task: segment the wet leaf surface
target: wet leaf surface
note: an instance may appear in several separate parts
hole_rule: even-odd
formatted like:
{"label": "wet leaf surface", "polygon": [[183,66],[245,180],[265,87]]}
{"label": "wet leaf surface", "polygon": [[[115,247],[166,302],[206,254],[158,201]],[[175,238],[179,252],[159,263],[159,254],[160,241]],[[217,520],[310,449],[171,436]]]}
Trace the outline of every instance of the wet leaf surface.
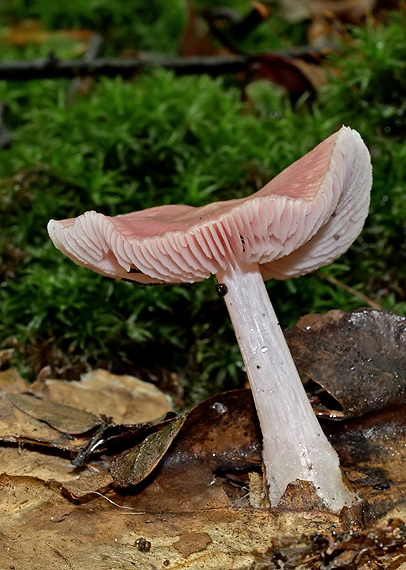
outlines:
{"label": "wet leaf surface", "polygon": [[241,389],[220,394],[201,403],[194,407],[187,415],[186,421],[182,430],[171,449],[171,456],[168,460],[168,464],[197,460],[203,462],[216,472],[231,470],[236,468],[242,470],[261,464],[261,455],[260,430],[250,390]]}
{"label": "wet leaf surface", "polygon": [[388,481],[401,483],[406,481],[406,406],[400,406],[391,410],[380,412],[356,419],[348,420],[344,422],[323,422],[323,427],[333,445],[339,454],[341,463],[344,468],[363,472],[364,476],[358,480],[359,484],[378,485]]}
{"label": "wet leaf surface", "polygon": [[300,370],[328,391],[341,405],[346,417],[355,417],[389,407],[406,403],[406,318],[382,311],[365,309],[349,313],[331,311],[324,315],[308,315],[300,320],[295,327],[284,332],[296,364]]}

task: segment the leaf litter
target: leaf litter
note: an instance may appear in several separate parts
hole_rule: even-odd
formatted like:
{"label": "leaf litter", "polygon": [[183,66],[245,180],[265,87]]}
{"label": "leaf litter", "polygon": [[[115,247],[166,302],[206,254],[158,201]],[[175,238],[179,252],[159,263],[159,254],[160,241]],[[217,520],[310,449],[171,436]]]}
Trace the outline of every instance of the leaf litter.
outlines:
{"label": "leaf litter", "polygon": [[[344,473],[362,499],[356,509],[344,509],[340,517],[324,511],[319,504],[312,503],[305,486],[287,490],[279,508],[260,508],[262,495],[261,438],[250,390],[238,390],[218,395],[198,405],[183,416],[175,415],[163,394],[111,374],[111,380],[126,404],[114,406],[114,421],[107,416],[103,397],[96,399],[94,412],[89,398],[82,399],[75,393],[86,394],[80,384],[46,379],[32,394],[13,368],[0,371],[0,524],[0,559],[5,567],[44,568],[217,568],[255,569],[266,568],[373,568],[402,568],[406,563],[405,540],[406,500],[406,444],[405,359],[406,319],[378,311],[336,312],[307,316],[286,334],[299,368],[312,379],[305,385],[320,408],[331,398],[342,411],[341,419],[320,418],[324,429],[338,453]],[[137,394],[136,384],[142,394],[149,393],[150,418],[128,424],[129,399],[143,408],[146,402]],[[100,371],[100,387],[111,389],[108,372]],[[134,404],[131,418],[139,418]],[[140,549],[141,538],[149,547]],[[60,401],[49,397],[51,390]],[[97,392],[97,380],[90,392]]]}

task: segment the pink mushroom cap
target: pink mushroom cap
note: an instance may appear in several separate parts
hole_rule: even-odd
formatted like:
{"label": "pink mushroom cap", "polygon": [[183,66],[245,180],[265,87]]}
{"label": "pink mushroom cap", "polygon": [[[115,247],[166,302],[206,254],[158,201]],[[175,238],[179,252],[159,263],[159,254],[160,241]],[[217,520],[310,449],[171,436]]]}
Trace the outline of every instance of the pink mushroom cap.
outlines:
{"label": "pink mushroom cap", "polygon": [[212,203],[198,208],[185,205],[165,205],[112,217],[91,210],[76,218],[48,222],[48,232],[55,246],[77,263],[103,275],[119,279],[124,278],[145,284],[156,283],[189,283],[199,281],[226,269],[228,265],[258,263],[264,279],[296,277],[328,264],[345,252],[361,231],[368,212],[372,179],[372,170],[368,149],[357,132],[347,127],[342,128],[322,142],[311,151],[284,170],[256,193],[244,198]]}

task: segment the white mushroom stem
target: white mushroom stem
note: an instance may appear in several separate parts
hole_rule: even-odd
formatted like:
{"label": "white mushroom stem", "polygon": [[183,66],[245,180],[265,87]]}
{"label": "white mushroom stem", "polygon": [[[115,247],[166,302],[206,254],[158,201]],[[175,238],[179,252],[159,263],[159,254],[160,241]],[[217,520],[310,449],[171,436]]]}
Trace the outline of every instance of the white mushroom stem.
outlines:
{"label": "white mushroom stem", "polygon": [[278,504],[288,484],[297,480],[312,481],[317,494],[331,511],[339,512],[343,506],[352,504],[354,496],[344,484],[337,454],[325,436],[311,406],[272,306],[257,263],[248,266],[236,263],[235,268],[229,266],[227,270],[217,274],[218,281],[228,286],[225,299],[248,375],[263,436],[263,456],[271,506]]}

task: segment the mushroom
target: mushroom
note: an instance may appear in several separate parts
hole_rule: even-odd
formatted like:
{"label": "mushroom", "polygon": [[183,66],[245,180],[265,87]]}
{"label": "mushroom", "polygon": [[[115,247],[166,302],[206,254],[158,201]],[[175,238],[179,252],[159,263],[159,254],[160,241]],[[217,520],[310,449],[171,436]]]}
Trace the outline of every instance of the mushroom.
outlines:
{"label": "mushroom", "polygon": [[232,320],[249,379],[263,436],[263,457],[271,507],[277,505],[289,484],[299,480],[310,481],[327,508],[336,513],[354,501],[354,495],[343,481],[337,454],[324,434],[312,409],[266,291],[264,280],[296,277],[328,264],[348,249],[361,230],[368,212],[372,176],[369,152],[358,133],[347,127],[343,127],[287,168],[260,190],[249,197],[214,203],[198,208],[185,205],[167,205],[113,217],[90,211],[76,218],[49,222],[48,231],[54,245],[76,262],[106,276],[127,279],[143,284],[196,282],[215,274]]}

